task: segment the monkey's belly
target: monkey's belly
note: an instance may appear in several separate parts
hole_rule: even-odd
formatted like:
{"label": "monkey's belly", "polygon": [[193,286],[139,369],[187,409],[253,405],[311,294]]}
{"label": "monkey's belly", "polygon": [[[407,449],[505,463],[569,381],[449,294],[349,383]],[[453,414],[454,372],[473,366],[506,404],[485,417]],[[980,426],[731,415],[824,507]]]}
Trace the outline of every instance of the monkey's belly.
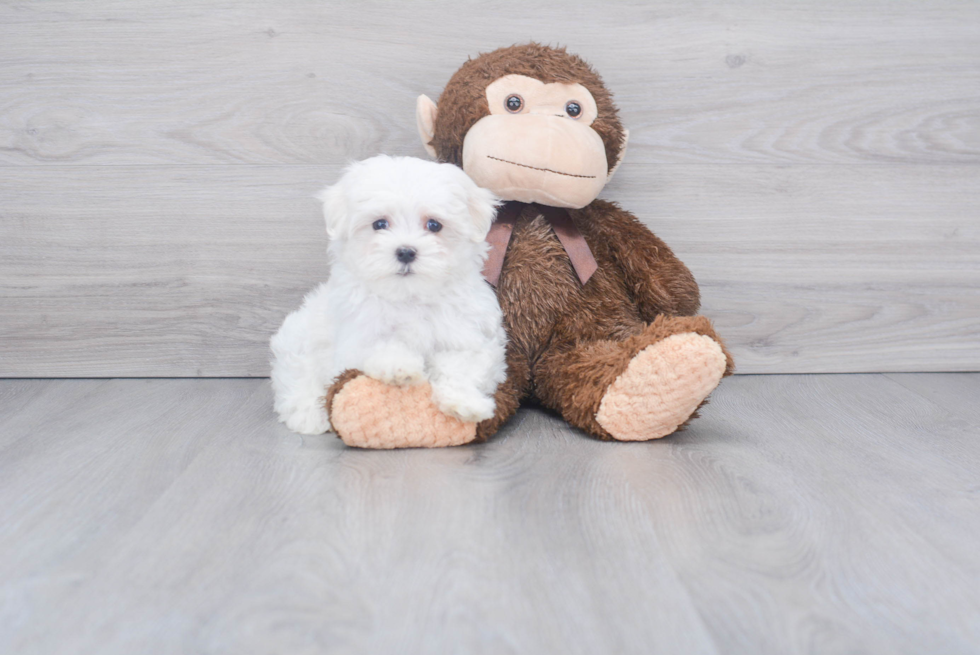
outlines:
{"label": "monkey's belly", "polygon": [[612,261],[597,260],[599,268],[584,288],[575,273],[567,253],[548,223],[541,216],[532,220],[519,222],[515,227],[498,285],[498,296],[511,344],[533,364],[546,347],[586,340],[610,339],[617,340],[642,332],[645,324],[621,277],[621,273]]}
{"label": "monkey's belly", "polygon": [[542,216],[532,220],[519,222],[514,229],[498,285],[498,297],[504,316],[509,339],[530,361],[534,361],[550,340],[555,324],[571,310],[581,292],[581,286],[565,250],[550,226]]}

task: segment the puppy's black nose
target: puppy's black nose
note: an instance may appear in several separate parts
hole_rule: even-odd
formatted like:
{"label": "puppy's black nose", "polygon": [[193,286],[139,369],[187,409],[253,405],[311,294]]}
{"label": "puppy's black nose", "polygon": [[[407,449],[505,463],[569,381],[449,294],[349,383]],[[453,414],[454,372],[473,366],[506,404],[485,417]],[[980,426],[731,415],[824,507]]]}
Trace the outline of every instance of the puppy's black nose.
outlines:
{"label": "puppy's black nose", "polygon": [[401,247],[396,250],[396,256],[399,261],[405,264],[413,262],[416,258],[417,252],[414,248],[408,247]]}

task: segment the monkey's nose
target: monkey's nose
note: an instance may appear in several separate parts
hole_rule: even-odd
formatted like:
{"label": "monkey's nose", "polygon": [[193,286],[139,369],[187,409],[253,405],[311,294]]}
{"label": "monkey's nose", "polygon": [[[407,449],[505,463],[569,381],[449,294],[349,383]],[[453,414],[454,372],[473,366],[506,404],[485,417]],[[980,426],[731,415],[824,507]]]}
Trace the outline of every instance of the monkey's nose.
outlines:
{"label": "monkey's nose", "polygon": [[399,262],[406,264],[413,262],[416,258],[417,252],[414,248],[402,246],[396,250],[396,256]]}

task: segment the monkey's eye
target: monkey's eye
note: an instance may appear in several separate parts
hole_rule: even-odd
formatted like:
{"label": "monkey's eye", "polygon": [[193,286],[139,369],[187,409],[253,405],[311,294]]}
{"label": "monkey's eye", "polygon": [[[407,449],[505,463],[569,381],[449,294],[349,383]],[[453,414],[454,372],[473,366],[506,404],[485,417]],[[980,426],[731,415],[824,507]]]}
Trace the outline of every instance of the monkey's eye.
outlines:
{"label": "monkey's eye", "polygon": [[524,102],[520,95],[512,94],[505,99],[505,106],[508,111],[512,113],[517,113],[522,109]]}
{"label": "monkey's eye", "polygon": [[565,111],[567,115],[573,118],[577,118],[581,115],[582,111],[580,104],[575,101],[569,101],[565,106]]}
{"label": "monkey's eye", "polygon": [[377,231],[380,230],[384,230],[389,227],[389,223],[387,219],[378,219],[372,224],[372,228]]}
{"label": "monkey's eye", "polygon": [[444,226],[438,221],[434,219],[429,219],[426,224],[426,229],[431,232],[436,233],[440,231]]}

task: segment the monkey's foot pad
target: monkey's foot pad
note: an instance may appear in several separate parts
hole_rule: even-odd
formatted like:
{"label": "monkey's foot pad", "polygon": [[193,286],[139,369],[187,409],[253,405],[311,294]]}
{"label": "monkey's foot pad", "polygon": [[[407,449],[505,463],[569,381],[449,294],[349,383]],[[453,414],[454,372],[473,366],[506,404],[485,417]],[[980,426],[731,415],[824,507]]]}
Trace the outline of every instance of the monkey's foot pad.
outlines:
{"label": "monkey's foot pad", "polygon": [[462,421],[444,414],[431,401],[431,386],[427,383],[402,387],[388,385],[361,374],[348,382],[333,396],[330,408],[330,418],[334,430],[347,446],[376,449],[386,449],[420,447],[440,447],[466,444],[474,440],[476,433],[476,423]]}
{"label": "monkey's foot pad", "polygon": [[690,418],[703,401],[718,385],[725,371],[726,358],[720,345],[709,337],[693,333],[674,334],[647,347],[634,356],[623,373],[608,387],[596,415],[596,421],[618,441],[641,441],[659,438],[670,434]]}

